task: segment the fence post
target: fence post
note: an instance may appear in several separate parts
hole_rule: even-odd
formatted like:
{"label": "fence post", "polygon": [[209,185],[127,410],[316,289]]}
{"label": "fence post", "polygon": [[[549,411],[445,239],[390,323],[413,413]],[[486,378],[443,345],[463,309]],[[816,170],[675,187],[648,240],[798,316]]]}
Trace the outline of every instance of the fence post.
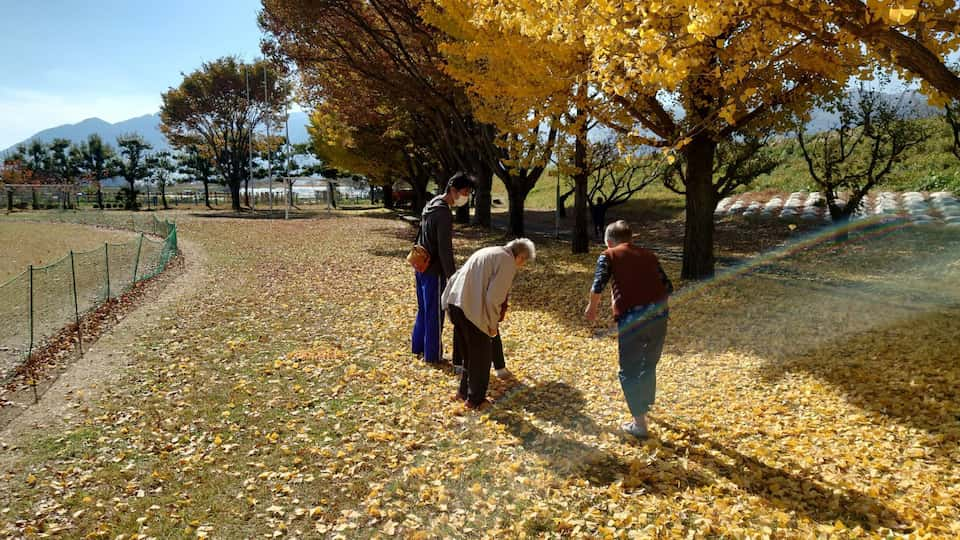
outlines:
{"label": "fence post", "polygon": [[39,401],[37,387],[35,366],[32,361],[32,351],[34,340],[34,294],[33,265],[29,265],[28,269],[29,273],[29,342],[27,362],[28,371],[31,375],[30,382],[33,389],[36,404]]}
{"label": "fence post", "polygon": [[33,282],[33,265],[29,265],[28,269],[29,277],[29,334],[28,357],[28,363],[32,354],[32,350],[34,333],[34,305]]}
{"label": "fence post", "polygon": [[105,252],[106,274],[106,294],[105,301],[109,301],[111,295],[110,292],[110,282],[109,259],[109,252],[108,248],[109,244],[105,242]]}
{"label": "fence post", "polygon": [[132,284],[136,285],[137,281],[137,275],[142,244],[143,236],[143,232],[141,232],[138,239],[137,248],[134,267],[133,272],[133,277]]}
{"label": "fence post", "polygon": [[8,187],[6,190],[6,195],[7,203],[6,201],[7,213],[9,214],[13,212],[13,189]]}
{"label": "fence post", "polygon": [[75,264],[74,253],[71,249],[70,253],[71,273],[72,277],[73,295],[75,311],[75,318],[77,329],[78,343],[79,353],[81,357],[83,355],[82,342],[82,333],[80,323],[78,307],[78,297],[76,281]]}

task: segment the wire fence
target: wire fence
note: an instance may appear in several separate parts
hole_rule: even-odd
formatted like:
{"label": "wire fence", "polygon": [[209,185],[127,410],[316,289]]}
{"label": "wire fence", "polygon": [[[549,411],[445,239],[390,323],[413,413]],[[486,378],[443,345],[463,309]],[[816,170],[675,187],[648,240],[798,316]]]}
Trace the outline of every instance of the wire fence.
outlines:
{"label": "wire fence", "polygon": [[177,252],[177,229],[175,223],[150,216],[146,219],[134,217],[99,224],[130,229],[141,233],[136,238],[124,243],[105,243],[102,247],[82,252],[72,251],[56,262],[43,266],[30,266],[20,274],[0,284],[0,383],[8,383],[22,365],[29,365],[31,356],[49,340],[71,325],[75,325],[77,349],[82,353],[83,342],[81,318],[110,300],[119,297],[138,282],[151,278],[163,271]]}
{"label": "wire fence", "polygon": [[[126,188],[106,187],[101,189],[99,196],[93,187],[70,184],[0,184],[0,210],[10,213],[25,211],[48,210],[122,210],[127,208]],[[202,188],[175,186],[167,186],[163,197],[155,186],[139,185],[135,193],[136,206],[141,210],[160,209],[165,197],[169,208],[205,206],[207,200],[214,207],[229,207],[231,203],[230,195],[221,184],[211,184],[206,197]],[[370,190],[345,186],[335,187],[332,192],[329,185],[295,184],[292,190],[292,206],[309,205],[372,204]],[[262,209],[268,207],[284,207],[287,202],[287,187],[280,185],[265,188],[262,181],[259,186],[241,190],[241,203]]]}

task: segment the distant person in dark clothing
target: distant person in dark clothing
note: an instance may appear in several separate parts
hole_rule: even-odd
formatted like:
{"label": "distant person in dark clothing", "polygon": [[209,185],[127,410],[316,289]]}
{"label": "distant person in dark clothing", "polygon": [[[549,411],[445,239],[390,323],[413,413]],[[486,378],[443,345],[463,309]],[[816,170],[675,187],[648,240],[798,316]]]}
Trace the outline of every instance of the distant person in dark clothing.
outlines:
{"label": "distant person in dark clothing", "polygon": [[591,216],[594,227],[594,233],[597,240],[601,239],[604,229],[604,218],[605,210],[603,206],[604,200],[603,198],[598,196],[595,200],[591,208]]}
{"label": "distant person in dark clothing", "polygon": [[619,220],[609,225],[605,232],[606,250],[599,256],[588,304],[583,315],[589,320],[596,320],[601,293],[607,282],[611,282],[613,315],[618,325],[619,378],[633,420],[621,426],[624,431],[638,438],[646,438],[648,431],[646,415],[654,402],[656,386],[656,366],[661,355],[666,335],[668,314],[667,303],[668,297],[673,291],[673,286],[653,252],[631,244],[632,232],[626,221]]}
{"label": "distant person in dark clothing", "polygon": [[440,295],[444,289],[447,281],[456,271],[452,242],[453,222],[451,209],[466,204],[472,191],[476,185],[475,179],[470,175],[463,173],[458,173],[449,179],[444,193],[435,197],[427,203],[422,213],[418,241],[430,253],[430,264],[423,273],[416,272],[417,313],[412,335],[412,352],[423,359],[428,363],[437,364],[442,361],[442,351],[441,338],[444,314],[440,304]]}

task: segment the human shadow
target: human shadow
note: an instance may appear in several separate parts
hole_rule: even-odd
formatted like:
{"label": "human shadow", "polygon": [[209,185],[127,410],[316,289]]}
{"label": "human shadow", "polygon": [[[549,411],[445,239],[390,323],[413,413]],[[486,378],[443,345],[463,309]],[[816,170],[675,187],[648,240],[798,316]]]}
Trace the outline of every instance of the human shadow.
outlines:
{"label": "human shadow", "polygon": [[581,390],[563,381],[546,381],[529,388],[513,403],[525,411],[541,419],[558,425],[568,429],[592,435],[597,435],[604,431],[594,420],[582,411],[586,405],[586,400]]}
{"label": "human shadow", "polygon": [[798,466],[783,468],[775,467],[660,418],[653,418],[660,431],[670,431],[673,437],[643,443],[624,437],[625,444],[650,444],[650,459],[628,463],[612,451],[587,444],[563,432],[570,431],[597,437],[610,432],[584,413],[585,398],[579,389],[561,381],[548,381],[523,389],[504,402],[498,402],[489,417],[507,429],[523,448],[540,456],[547,467],[562,476],[581,478],[601,487],[621,480],[622,489],[658,495],[669,495],[714,484],[717,476],[725,478],[747,493],[763,498],[768,503],[785,511],[803,515],[819,523],[833,523],[838,520],[851,526],[857,525],[869,531],[883,527],[902,532],[909,532],[901,516],[882,502],[855,490],[830,484]]}
{"label": "human shadow", "polygon": [[[712,480],[696,470],[686,470],[678,459],[656,459],[642,465],[643,473],[648,480],[641,485],[630,485],[630,478],[636,478],[637,463],[628,463],[613,451],[586,443],[568,434],[574,432],[590,437],[620,436],[630,444],[637,444],[636,440],[599,425],[583,411],[585,400],[580,390],[564,382],[550,381],[524,388],[504,401],[498,401],[489,417],[505,427],[523,448],[540,456],[547,467],[560,476],[584,479],[596,486],[607,486],[623,479],[626,489],[642,488],[645,492],[655,494],[670,494],[710,484]],[[536,417],[537,422],[531,421],[530,416]]]}
{"label": "human shadow", "polygon": [[[581,391],[563,382],[552,381],[523,388],[511,395],[509,399],[498,401],[488,416],[494,421],[502,425],[518,442],[523,448],[540,456],[551,470],[562,476],[584,478],[597,485],[608,485],[620,479],[626,466],[619,457],[608,451],[587,444],[564,434],[565,429],[578,431],[589,434],[598,434],[601,429],[593,420],[583,413],[585,402]],[[540,419],[541,427],[526,418],[528,413]]]}
{"label": "human shadow", "polygon": [[[803,515],[818,523],[832,524],[838,520],[849,526],[859,526],[870,532],[882,527],[899,532],[909,532],[910,528],[896,511],[878,500],[853,489],[830,484],[796,464],[788,469],[774,467],[663,419],[653,418],[657,426],[680,435],[676,442],[669,440],[660,441],[662,451],[658,459],[687,459],[727,479],[746,492],[764,499],[767,503],[786,511]],[[651,482],[661,481],[654,475],[648,475],[641,478],[655,478]]]}

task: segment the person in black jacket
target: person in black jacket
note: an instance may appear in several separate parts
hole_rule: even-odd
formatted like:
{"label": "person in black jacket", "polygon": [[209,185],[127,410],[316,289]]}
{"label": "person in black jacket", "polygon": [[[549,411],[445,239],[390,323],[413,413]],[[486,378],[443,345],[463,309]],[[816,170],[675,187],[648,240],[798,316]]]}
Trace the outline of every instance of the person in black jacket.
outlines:
{"label": "person in black jacket", "polygon": [[429,363],[436,364],[442,362],[442,351],[441,338],[444,314],[440,305],[440,295],[444,289],[447,281],[456,270],[453,252],[452,239],[453,221],[451,209],[466,204],[472,191],[476,186],[476,181],[472,176],[462,172],[456,174],[448,180],[445,192],[429,201],[422,212],[418,243],[426,248],[430,255],[430,264],[423,273],[416,272],[416,285],[418,309],[412,335],[412,352]]}

